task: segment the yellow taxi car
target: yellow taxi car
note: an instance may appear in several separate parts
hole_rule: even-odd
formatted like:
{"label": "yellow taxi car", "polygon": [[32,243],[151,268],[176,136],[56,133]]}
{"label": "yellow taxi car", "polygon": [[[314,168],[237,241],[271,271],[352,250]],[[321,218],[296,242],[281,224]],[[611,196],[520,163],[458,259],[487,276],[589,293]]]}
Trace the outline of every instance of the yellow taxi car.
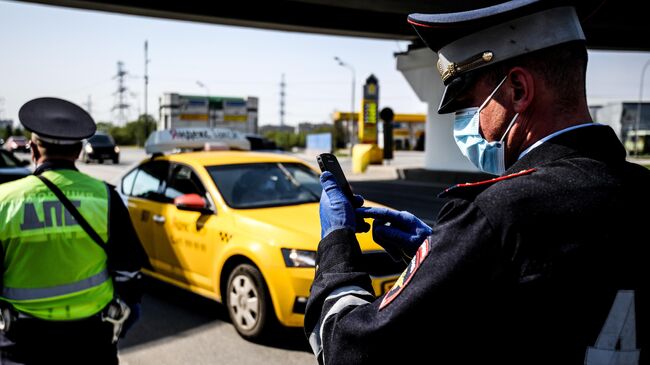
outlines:
{"label": "yellow taxi car", "polygon": [[[321,191],[318,172],[298,158],[283,154],[242,151],[184,152],[147,158],[122,178],[118,188],[127,201],[131,219],[153,267],[145,274],[225,304],[233,324],[243,337],[252,340],[262,338],[275,323],[295,327],[303,326],[305,306],[315,271],[315,257],[320,235],[318,208]],[[378,295],[388,291],[404,267],[394,261],[373,241],[370,233],[357,235],[363,253],[365,269],[370,273],[375,291]]]}

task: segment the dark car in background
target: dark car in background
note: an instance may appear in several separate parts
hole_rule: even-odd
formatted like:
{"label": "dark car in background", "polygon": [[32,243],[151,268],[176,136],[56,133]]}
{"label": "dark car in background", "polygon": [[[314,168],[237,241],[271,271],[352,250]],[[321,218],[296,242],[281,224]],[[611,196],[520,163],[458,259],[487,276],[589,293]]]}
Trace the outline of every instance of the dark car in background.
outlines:
{"label": "dark car in background", "polygon": [[251,150],[258,151],[282,151],[277,146],[275,142],[264,137],[260,135],[254,134],[246,134],[245,137],[250,142]]}
{"label": "dark car in background", "polygon": [[10,136],[3,145],[4,149],[11,152],[29,152],[29,146],[27,138],[23,136]]}
{"label": "dark car in background", "polygon": [[83,162],[88,163],[93,160],[102,163],[106,160],[110,160],[115,164],[119,163],[120,150],[111,136],[103,133],[98,133],[87,139],[84,140],[80,158]]}
{"label": "dark car in background", "polygon": [[17,159],[12,153],[2,149],[0,149],[0,183],[4,183],[22,178],[31,174],[31,170],[25,167],[31,163],[29,161]]}

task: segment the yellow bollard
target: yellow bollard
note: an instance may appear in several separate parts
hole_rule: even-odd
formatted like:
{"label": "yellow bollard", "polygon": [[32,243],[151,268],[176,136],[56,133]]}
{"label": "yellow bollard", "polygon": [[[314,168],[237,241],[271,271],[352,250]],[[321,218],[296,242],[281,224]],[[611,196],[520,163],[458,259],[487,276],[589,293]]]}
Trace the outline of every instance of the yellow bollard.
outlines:
{"label": "yellow bollard", "polygon": [[352,172],[356,174],[365,172],[369,164],[382,164],[383,155],[382,150],[375,144],[358,144],[353,147],[352,156]]}

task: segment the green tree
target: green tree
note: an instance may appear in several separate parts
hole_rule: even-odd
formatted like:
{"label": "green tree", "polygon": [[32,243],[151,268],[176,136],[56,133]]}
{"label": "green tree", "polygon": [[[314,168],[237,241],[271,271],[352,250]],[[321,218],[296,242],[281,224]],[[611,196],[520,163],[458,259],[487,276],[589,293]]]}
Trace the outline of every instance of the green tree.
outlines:
{"label": "green tree", "polygon": [[132,122],[127,124],[126,128],[129,133],[133,136],[135,140],[135,144],[139,146],[143,146],[146,140],[151,132],[155,131],[156,127],[156,123],[154,119],[149,115],[141,115],[136,122]]}
{"label": "green tree", "polygon": [[275,142],[277,146],[283,149],[288,150],[294,147],[305,147],[306,141],[306,133],[297,133],[281,131],[269,131],[264,134],[264,137]]}
{"label": "green tree", "polygon": [[9,123],[5,128],[4,130],[0,131],[2,134],[0,137],[1,138],[5,140],[6,140],[11,136],[13,135],[13,128]]}
{"label": "green tree", "polygon": [[109,134],[111,134],[111,130],[114,128],[113,124],[109,122],[105,122],[101,121],[96,123],[97,129],[97,131],[100,131]]}
{"label": "green tree", "polygon": [[111,135],[115,140],[118,145],[132,145],[143,146],[148,136],[151,132],[155,131],[157,124],[154,118],[149,115],[141,115],[137,120],[129,122],[123,127],[114,126],[108,122],[101,122],[97,123],[97,129]]}
{"label": "green tree", "polygon": [[23,136],[29,139],[30,137],[31,139],[31,132],[25,130],[19,127],[15,129],[14,128],[12,136],[13,135],[16,136]]}

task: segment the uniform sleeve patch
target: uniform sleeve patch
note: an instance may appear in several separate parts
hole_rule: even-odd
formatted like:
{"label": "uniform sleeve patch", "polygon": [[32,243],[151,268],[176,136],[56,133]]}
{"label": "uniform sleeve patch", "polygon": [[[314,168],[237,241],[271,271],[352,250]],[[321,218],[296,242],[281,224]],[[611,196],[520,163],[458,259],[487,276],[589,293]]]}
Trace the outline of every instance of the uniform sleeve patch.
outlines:
{"label": "uniform sleeve patch", "polygon": [[398,279],[390,290],[385,294],[379,307],[379,310],[381,310],[393,301],[402,291],[408,284],[424,260],[428,255],[431,249],[431,245],[427,237],[418,249],[408,266]]}

